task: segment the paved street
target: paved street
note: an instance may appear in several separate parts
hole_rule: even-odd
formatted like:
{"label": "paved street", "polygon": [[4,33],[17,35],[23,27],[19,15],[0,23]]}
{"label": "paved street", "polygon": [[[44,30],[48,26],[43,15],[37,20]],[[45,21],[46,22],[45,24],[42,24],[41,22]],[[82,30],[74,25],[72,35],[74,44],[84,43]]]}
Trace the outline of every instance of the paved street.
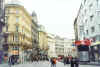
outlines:
{"label": "paved street", "polygon": [[[36,63],[38,62],[28,63],[17,65],[11,66],[14,67],[50,67],[50,63],[45,61],[46,62],[40,62]],[[70,67],[70,65],[68,65],[64,66],[63,63],[59,62],[57,62],[57,66],[55,67]],[[78,67],[98,67],[100,66],[90,65],[81,65]],[[2,64],[4,65],[0,65],[0,67],[10,67],[6,64]]]}

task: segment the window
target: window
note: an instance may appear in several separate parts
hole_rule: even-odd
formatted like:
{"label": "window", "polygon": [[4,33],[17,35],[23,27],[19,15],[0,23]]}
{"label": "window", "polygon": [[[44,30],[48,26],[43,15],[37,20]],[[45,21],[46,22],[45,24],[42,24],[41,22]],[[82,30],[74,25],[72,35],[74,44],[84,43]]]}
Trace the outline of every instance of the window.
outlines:
{"label": "window", "polygon": [[13,46],[13,50],[19,50],[19,47],[17,46]]}
{"label": "window", "polygon": [[97,11],[97,15],[100,16],[100,11]]}
{"label": "window", "polygon": [[5,23],[7,23],[9,18],[9,16],[5,16]]}
{"label": "window", "polygon": [[18,26],[16,26],[16,32],[18,32]]}
{"label": "window", "polygon": [[94,20],[93,19],[93,15],[90,16],[90,21]]}
{"label": "window", "polygon": [[85,22],[87,26],[87,18],[85,21]]}
{"label": "window", "polygon": [[88,30],[86,30],[86,34],[88,35]]}
{"label": "window", "polygon": [[14,34],[13,36],[13,42],[14,40]]}
{"label": "window", "polygon": [[95,28],[93,27],[91,27],[91,33],[94,33],[95,32]]}
{"label": "window", "polygon": [[16,20],[16,22],[19,22],[19,17],[17,15]]}
{"label": "window", "polygon": [[92,39],[94,43],[96,41],[96,37],[94,37]]}
{"label": "window", "polygon": [[96,0],[97,4],[97,8],[98,8],[100,4],[100,0]]}
{"label": "window", "polygon": [[98,35],[98,39],[100,42],[100,35]]}
{"label": "window", "polygon": [[97,8],[98,6],[98,0],[96,0],[97,4]]}
{"label": "window", "polygon": [[15,34],[15,41],[18,42],[18,34]]}
{"label": "window", "polygon": [[90,11],[91,11],[93,4],[90,4],[89,7]]}
{"label": "window", "polygon": [[86,0],[84,0],[84,5],[86,2]]}
{"label": "window", "polygon": [[6,25],[6,32],[8,32],[8,25]]}
{"label": "window", "polygon": [[100,30],[100,24],[98,24],[99,28],[99,32]]}
{"label": "window", "polygon": [[20,11],[16,10],[16,14],[20,13],[18,12]]}

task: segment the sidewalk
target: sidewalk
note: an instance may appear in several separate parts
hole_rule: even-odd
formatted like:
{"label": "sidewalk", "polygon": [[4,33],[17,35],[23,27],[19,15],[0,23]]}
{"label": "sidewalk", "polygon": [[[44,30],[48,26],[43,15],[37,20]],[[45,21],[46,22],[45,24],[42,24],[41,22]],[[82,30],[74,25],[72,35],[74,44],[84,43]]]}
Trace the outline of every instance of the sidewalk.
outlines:
{"label": "sidewalk", "polygon": [[100,65],[100,62],[91,62],[88,64],[93,65]]}
{"label": "sidewalk", "polygon": [[8,64],[0,64],[0,67],[8,67]]}
{"label": "sidewalk", "polygon": [[94,65],[98,66],[99,65],[100,67],[100,62],[90,62],[86,63],[80,63],[80,65]]}

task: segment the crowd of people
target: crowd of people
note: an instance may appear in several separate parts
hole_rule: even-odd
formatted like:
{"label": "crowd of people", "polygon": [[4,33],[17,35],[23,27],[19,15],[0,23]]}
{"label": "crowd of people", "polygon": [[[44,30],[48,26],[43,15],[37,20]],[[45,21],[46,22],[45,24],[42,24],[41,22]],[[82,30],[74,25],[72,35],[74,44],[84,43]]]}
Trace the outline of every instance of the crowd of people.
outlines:
{"label": "crowd of people", "polygon": [[8,62],[9,66],[11,67],[11,65],[13,65],[18,64],[19,60],[17,56],[13,55],[9,57]]}
{"label": "crowd of people", "polygon": [[31,56],[30,59],[31,62],[38,61],[45,61],[45,60],[49,61],[48,57],[46,56],[34,55],[36,56]]}
{"label": "crowd of people", "polygon": [[[70,64],[70,67],[79,67],[79,59],[76,57],[74,57],[74,58],[70,56],[71,57],[66,57],[62,58],[64,65]],[[50,61],[51,63],[51,67],[56,67],[56,64],[58,59],[53,57],[53,59],[52,57]]]}
{"label": "crowd of people", "polygon": [[[49,61],[51,63],[51,67],[56,67],[56,64],[58,60],[59,62],[58,58],[52,57],[53,58],[49,58],[46,56],[31,56],[29,61],[33,62],[37,61],[35,62],[42,61]],[[66,67],[67,64],[70,64],[70,67],[79,67],[79,59],[76,57],[68,56],[70,57],[64,57],[60,59],[64,61],[62,61]],[[14,65],[19,62],[17,57],[13,55],[11,56],[10,56],[8,60],[9,66]]]}

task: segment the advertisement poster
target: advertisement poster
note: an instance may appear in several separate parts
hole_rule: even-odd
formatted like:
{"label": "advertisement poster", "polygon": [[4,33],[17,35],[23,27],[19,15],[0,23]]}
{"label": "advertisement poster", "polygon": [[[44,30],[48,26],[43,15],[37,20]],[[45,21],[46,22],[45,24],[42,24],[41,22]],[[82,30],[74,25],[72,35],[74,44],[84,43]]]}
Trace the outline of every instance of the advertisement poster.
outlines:
{"label": "advertisement poster", "polygon": [[82,51],[80,52],[79,53],[79,57],[80,61],[85,62],[85,61],[89,61],[89,55],[88,51]]}

